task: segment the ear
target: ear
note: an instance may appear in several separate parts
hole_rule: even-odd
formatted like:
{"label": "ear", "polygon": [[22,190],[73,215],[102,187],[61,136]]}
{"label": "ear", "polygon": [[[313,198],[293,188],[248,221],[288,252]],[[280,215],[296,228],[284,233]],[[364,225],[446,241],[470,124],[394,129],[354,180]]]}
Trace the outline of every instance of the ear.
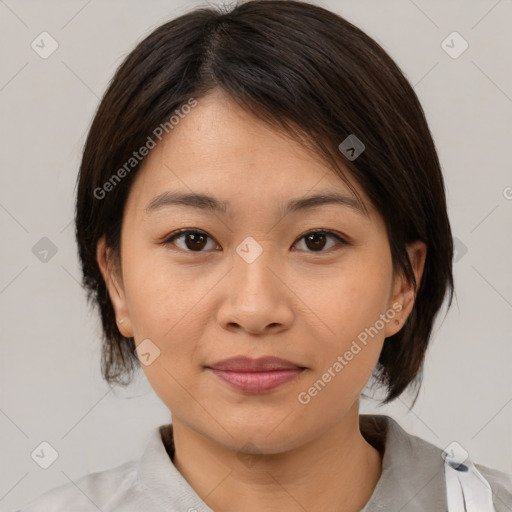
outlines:
{"label": "ear", "polygon": [[[405,323],[413,308],[416,296],[414,289],[413,283],[404,276],[395,274],[392,295],[388,307],[392,310],[396,312],[394,319],[386,324],[386,338],[399,332]],[[424,242],[419,240],[407,245],[407,251],[415,277],[417,285],[417,289],[419,289],[420,284],[423,273],[427,250]]]}
{"label": "ear", "polygon": [[133,337],[134,335],[130,319],[122,281],[122,277],[118,271],[110,248],[106,246],[106,241],[104,236],[98,241],[96,254],[99,267],[106,284],[110,299],[115,312],[118,328],[122,335],[126,337]]}

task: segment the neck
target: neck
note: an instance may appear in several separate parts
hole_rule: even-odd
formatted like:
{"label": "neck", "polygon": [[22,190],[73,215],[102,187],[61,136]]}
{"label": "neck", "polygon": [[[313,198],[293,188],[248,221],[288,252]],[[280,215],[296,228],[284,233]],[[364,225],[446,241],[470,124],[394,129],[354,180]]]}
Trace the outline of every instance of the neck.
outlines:
{"label": "neck", "polygon": [[243,455],[204,436],[176,418],[172,418],[175,450],[173,463],[195,491],[213,511],[232,512],[242,510],[246,512],[268,512],[286,510],[292,512],[325,512],[332,511],[359,512],[369,500],[380,477],[382,469],[381,454],[362,437],[359,425],[358,402],[355,407],[328,431],[322,433],[306,444],[284,452],[268,454],[251,454],[248,449]]}

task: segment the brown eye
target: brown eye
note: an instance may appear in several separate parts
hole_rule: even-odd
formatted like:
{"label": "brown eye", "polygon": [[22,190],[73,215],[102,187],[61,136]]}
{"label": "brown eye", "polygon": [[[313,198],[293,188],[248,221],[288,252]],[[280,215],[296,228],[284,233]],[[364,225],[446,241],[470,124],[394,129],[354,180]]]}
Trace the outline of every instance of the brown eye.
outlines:
{"label": "brown eye", "polygon": [[[181,230],[165,240],[164,240],[163,244],[167,244],[171,243],[188,252],[206,252],[202,250],[207,246],[207,241],[210,237],[205,233],[201,231],[193,230]],[[181,240],[181,246],[173,242],[176,240]]]}
{"label": "brown eye", "polygon": [[299,240],[304,239],[306,247],[311,252],[327,252],[323,250],[326,245],[326,241],[330,238],[336,239],[342,245],[349,245],[344,239],[337,235],[329,231],[318,230],[304,234]]}

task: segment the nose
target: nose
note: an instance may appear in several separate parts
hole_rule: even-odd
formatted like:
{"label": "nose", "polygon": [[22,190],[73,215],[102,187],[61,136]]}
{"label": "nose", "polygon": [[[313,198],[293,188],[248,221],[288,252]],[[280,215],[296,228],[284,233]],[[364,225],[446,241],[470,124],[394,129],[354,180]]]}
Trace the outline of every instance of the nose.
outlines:
{"label": "nose", "polygon": [[292,299],[294,295],[287,284],[287,280],[283,265],[277,264],[275,259],[271,257],[270,251],[263,250],[261,254],[252,261],[236,254],[233,267],[224,280],[222,291],[223,295],[222,302],[217,312],[217,318],[219,323],[224,329],[232,331],[241,330],[254,334],[276,333],[290,328],[294,317]]}

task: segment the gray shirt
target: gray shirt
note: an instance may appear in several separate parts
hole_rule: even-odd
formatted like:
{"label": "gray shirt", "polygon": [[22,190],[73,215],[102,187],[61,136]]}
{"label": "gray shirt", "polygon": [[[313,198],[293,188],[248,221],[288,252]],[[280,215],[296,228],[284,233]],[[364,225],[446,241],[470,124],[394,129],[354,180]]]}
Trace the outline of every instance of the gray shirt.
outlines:
{"label": "gray shirt", "polygon": [[[38,497],[18,512],[116,512],[213,512],[201,499],[173,464],[172,459],[174,448],[172,433],[172,424],[155,427],[149,436],[144,450],[139,460],[132,460],[114,468],[85,475],[75,481],[55,488]],[[359,415],[361,432],[367,441],[383,453],[382,473],[370,499],[361,512],[416,512],[423,511],[447,512],[447,497],[442,454],[443,450],[403,430],[395,420],[385,415]],[[512,475],[480,465],[474,464],[491,486],[496,512],[512,512]]]}

